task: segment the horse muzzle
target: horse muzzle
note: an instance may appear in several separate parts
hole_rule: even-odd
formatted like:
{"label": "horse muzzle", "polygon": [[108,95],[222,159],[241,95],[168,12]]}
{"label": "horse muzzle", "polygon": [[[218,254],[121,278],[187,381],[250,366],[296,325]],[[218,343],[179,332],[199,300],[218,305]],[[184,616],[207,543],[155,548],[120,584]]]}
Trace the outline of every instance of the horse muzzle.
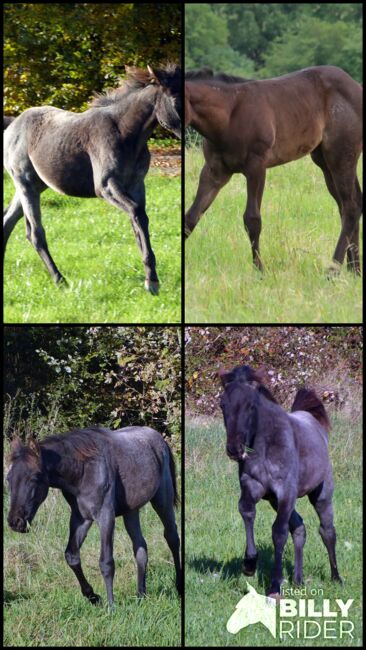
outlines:
{"label": "horse muzzle", "polygon": [[21,517],[17,517],[13,519],[8,519],[8,522],[11,529],[16,532],[22,533],[26,533],[30,531],[30,523],[28,520],[20,518]]}

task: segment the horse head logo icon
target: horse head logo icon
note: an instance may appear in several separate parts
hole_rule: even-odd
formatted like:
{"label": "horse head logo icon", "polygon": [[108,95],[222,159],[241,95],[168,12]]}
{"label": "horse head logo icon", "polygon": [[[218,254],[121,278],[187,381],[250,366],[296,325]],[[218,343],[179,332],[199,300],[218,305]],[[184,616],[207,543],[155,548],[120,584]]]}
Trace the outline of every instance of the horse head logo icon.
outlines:
{"label": "horse head logo icon", "polygon": [[268,628],[274,638],[276,637],[276,600],[258,594],[254,588],[247,582],[248,593],[239,601],[234,612],[229,619],[227,623],[227,628],[228,632],[235,634],[244,627],[260,622]]}

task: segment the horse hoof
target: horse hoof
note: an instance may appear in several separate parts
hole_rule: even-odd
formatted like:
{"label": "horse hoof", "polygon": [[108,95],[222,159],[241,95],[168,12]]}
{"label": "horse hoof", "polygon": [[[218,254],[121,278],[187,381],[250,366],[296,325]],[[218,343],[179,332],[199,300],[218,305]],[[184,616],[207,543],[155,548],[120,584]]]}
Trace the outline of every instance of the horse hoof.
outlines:
{"label": "horse hoof", "polygon": [[280,602],[281,598],[281,594],[277,592],[275,592],[267,594],[267,598],[275,601],[277,605]]}
{"label": "horse hoof", "polygon": [[68,283],[64,277],[60,275],[55,281],[56,282],[56,286],[62,288],[68,288]]}
{"label": "horse hoof", "polygon": [[145,283],[145,289],[153,295],[158,295],[159,293],[159,282],[157,281],[146,280]]}
{"label": "horse hoof", "polygon": [[336,262],[332,262],[334,263],[327,269],[327,273],[326,276],[328,280],[331,280],[337,278],[340,273],[340,271],[341,265]]}
{"label": "horse hoof", "polygon": [[88,596],[88,600],[94,605],[100,605],[102,601],[100,596],[94,593],[92,595]]}

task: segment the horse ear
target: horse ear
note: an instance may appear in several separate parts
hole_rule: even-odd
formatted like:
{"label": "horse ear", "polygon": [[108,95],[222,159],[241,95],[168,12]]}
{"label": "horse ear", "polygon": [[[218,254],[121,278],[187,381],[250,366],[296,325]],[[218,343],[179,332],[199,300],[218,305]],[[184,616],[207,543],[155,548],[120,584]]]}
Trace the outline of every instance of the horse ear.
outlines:
{"label": "horse ear", "polygon": [[23,445],[23,444],[19,436],[15,436],[11,441],[11,451],[13,454],[19,451]]}
{"label": "horse ear", "polygon": [[38,442],[34,437],[30,436],[27,440],[27,446],[28,446],[30,450],[35,456],[40,457],[41,453],[41,451],[40,446]]}
{"label": "horse ear", "polygon": [[150,77],[150,82],[151,84],[155,84],[160,83],[159,80],[154,71],[150,65],[147,65],[147,69],[149,73]]}
{"label": "horse ear", "polygon": [[253,380],[257,382],[257,383],[261,385],[265,382],[266,377],[266,373],[267,374],[265,369],[263,366],[258,369],[254,371],[253,376]]}

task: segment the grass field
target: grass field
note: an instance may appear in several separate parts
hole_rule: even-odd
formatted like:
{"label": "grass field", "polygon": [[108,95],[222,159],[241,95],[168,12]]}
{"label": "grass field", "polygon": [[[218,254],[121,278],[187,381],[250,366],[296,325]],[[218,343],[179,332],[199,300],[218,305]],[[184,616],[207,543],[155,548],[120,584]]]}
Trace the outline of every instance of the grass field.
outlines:
{"label": "grass field", "polygon": [[[362,425],[341,415],[332,418],[333,428],[330,439],[330,450],[335,476],[334,512],[337,535],[337,557],[339,571],[344,581],[343,587],[331,582],[328,557],[318,532],[319,522],[316,514],[306,497],[297,501],[297,509],[304,520],[307,536],[304,552],[304,577],[307,590],[324,590],[323,598],[329,598],[333,607],[336,598],[354,600],[347,618],[354,623],[354,640],[338,638],[327,639],[322,636],[309,640],[272,637],[269,631],[260,623],[248,627],[233,635],[226,631],[226,624],[236,605],[246,592],[246,580],[261,594],[265,594],[273,561],[273,549],[271,531],[274,515],[268,503],[262,501],[258,504],[255,526],[256,543],[259,552],[258,571],[252,578],[246,578],[241,571],[245,542],[244,524],[236,506],[240,495],[237,464],[229,460],[225,453],[226,436],[220,420],[203,418],[191,419],[186,423],[185,452],[186,537],[185,548],[185,637],[187,646],[304,646],[362,646],[362,492],[361,475]],[[290,537],[287,544],[284,557],[284,574],[287,588],[292,587],[293,545]],[[322,596],[314,595],[315,603],[318,609],[322,604]],[[277,631],[279,626],[277,613]]]}
{"label": "grass field", "polygon": [[[60,491],[51,489],[47,498],[38,511],[29,534],[23,535],[11,531],[4,519],[4,573],[5,601],[4,646],[82,647],[163,646],[179,646],[181,639],[181,602],[175,588],[175,575],[172,557],[163,536],[163,528],[160,521],[149,504],[141,510],[141,525],[148,547],[149,559],[147,579],[147,597],[140,601],[136,596],[136,571],[131,542],[125,531],[122,518],[116,520],[114,551],[116,570],[114,581],[115,611],[111,614],[106,607],[94,607],[81,594],[76,578],[64,560],[64,551],[68,538],[69,508]],[[86,577],[106,604],[106,597],[104,582],[99,569],[99,557],[100,547],[98,527],[94,524],[90,530],[81,550],[81,559]],[[5,489],[4,504],[4,515],[9,511],[9,498]]]}
{"label": "grass field", "polygon": [[[278,323],[284,322],[335,323],[362,323],[362,281],[346,271],[345,264],[339,276],[332,280],[327,279],[327,273],[340,231],[340,220],[336,205],[326,188],[322,173],[307,156],[296,162],[268,170],[262,206],[261,255],[266,272],[263,276],[253,268],[249,241],[243,226],[243,216],[246,200],[246,183],[243,176],[236,174],[220,193],[185,244],[185,320],[189,323],[207,322]],[[185,168],[185,211],[189,208],[194,198],[203,161],[202,152],[193,148],[186,151]],[[359,179],[363,175],[360,166]]]}
{"label": "grass field", "polygon": [[[109,322],[174,323],[181,321],[181,178],[164,176],[152,169],[146,180],[147,200],[147,212],[149,216],[151,241],[157,260],[157,269],[161,285],[160,296],[152,296],[144,290],[144,272],[141,257],[137,247],[128,215],[99,199],[79,199],[63,196],[49,189],[41,197],[43,221],[51,253],[62,274],[66,277],[69,287],[55,287],[38,255],[25,238],[24,219],[19,222],[10,237],[5,257],[4,278],[4,319],[6,323],[88,322],[99,323]],[[4,190],[6,203],[11,199],[14,189],[11,180],[6,176]]]}

